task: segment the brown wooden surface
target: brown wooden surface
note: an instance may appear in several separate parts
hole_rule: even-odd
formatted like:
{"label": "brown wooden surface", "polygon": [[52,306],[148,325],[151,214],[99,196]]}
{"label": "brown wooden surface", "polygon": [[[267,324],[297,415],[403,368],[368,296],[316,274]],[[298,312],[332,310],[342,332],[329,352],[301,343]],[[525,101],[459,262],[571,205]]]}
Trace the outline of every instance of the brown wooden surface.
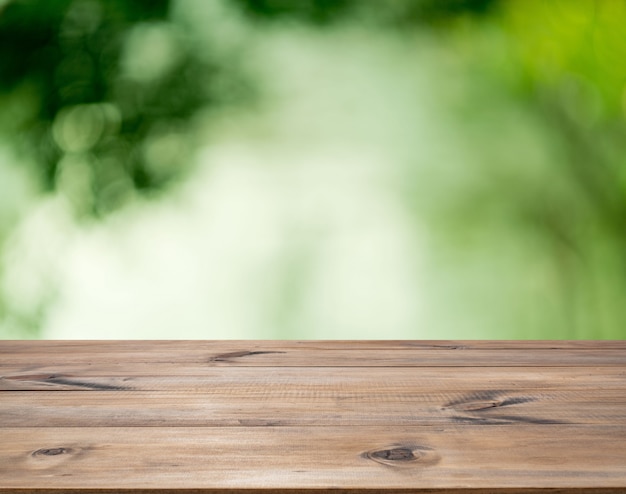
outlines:
{"label": "brown wooden surface", "polygon": [[195,341],[107,342],[0,341],[0,492],[46,493],[76,492],[299,493],[508,493],[626,493],[626,342],[448,341]]}

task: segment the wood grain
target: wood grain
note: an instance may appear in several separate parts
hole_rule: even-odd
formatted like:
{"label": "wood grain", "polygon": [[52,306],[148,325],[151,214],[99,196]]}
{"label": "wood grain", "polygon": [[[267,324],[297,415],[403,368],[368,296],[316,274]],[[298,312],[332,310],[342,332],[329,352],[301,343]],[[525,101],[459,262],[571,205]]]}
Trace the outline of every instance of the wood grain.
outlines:
{"label": "wood grain", "polygon": [[159,365],[152,366],[152,375],[132,375],[124,377],[112,375],[104,369],[97,372],[94,368],[102,367],[95,361],[84,372],[64,373],[67,368],[66,364],[59,364],[52,369],[60,372],[40,373],[33,371],[0,375],[0,390],[85,391],[113,390],[144,391],[195,391],[224,393],[239,389],[246,393],[270,393],[279,390],[305,392],[312,389],[333,392],[337,389],[353,391],[365,387],[369,393],[381,387],[395,392],[406,393],[412,388],[425,389],[434,388],[441,392],[449,390],[469,390],[514,389],[519,387],[549,389],[563,389],[563,382],[567,381],[567,389],[623,389],[626,385],[626,368],[614,367],[533,367],[531,372],[521,367],[467,367],[462,369],[439,367],[422,367],[410,368],[380,367],[370,370],[354,367],[342,367],[339,373],[336,367],[277,367],[262,370],[246,367],[232,367],[227,371],[223,368],[207,368],[196,374],[178,373],[171,374],[164,373]]}
{"label": "wood grain", "polygon": [[214,342],[0,341],[0,493],[116,492],[257,493],[436,493],[441,494],[626,493],[626,342],[466,342],[397,341],[315,342],[227,341]]}
{"label": "wood grain", "polygon": [[613,487],[625,485],[624,458],[626,454],[626,431],[610,427],[561,426],[558,431],[567,440],[546,440],[546,427],[536,426],[491,427],[462,426],[455,428],[418,428],[396,427],[271,428],[150,428],[84,428],[4,429],[0,456],[0,474],[5,489],[54,487],[58,489],[142,487],[195,488],[261,488],[271,491],[287,486],[303,488],[414,488],[484,488],[486,483],[500,488],[569,487]]}
{"label": "wood grain", "polygon": [[626,391],[546,392],[521,389],[513,392],[498,391],[437,393],[430,392],[405,395],[391,392],[290,393],[260,394],[233,393],[211,394],[188,393],[182,394],[147,392],[120,393],[115,391],[105,391],[98,393],[74,393],[40,392],[34,398],[23,392],[4,393],[0,405],[0,423],[7,427],[123,427],[281,426],[386,425],[392,416],[394,424],[420,426],[471,424],[481,425],[532,424],[585,424],[618,425],[626,422]]}
{"label": "wood grain", "polygon": [[394,349],[459,350],[497,350],[570,349],[589,350],[626,349],[626,340],[200,340],[125,340],[122,345],[115,340],[4,340],[0,346],[0,355],[5,355],[22,353],[27,355],[60,352],[68,354],[78,352],[82,354],[105,353],[113,353],[121,355],[128,353],[144,352],[148,353],[160,350],[189,353],[205,352],[207,348],[219,353],[248,349],[263,350],[278,348],[287,349],[328,350],[371,350]]}
{"label": "wood grain", "polygon": [[499,367],[508,366],[531,367],[578,367],[609,366],[626,367],[626,347],[623,342],[614,341],[600,342],[519,342],[519,349],[511,343],[481,342],[377,342],[356,342],[344,341],[334,342],[214,341],[198,342],[182,341],[126,342],[122,348],[114,342],[50,341],[40,342],[33,348],[31,342],[6,342],[0,345],[0,375],[31,372],[40,373],[105,373],[116,376],[139,375],[191,375],[200,373],[211,367],[433,367]]}

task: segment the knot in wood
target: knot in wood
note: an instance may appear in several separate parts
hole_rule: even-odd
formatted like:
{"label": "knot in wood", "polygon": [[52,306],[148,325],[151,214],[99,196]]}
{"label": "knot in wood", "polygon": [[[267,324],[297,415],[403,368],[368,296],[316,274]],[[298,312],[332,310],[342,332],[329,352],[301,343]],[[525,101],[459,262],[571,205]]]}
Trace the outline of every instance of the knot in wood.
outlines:
{"label": "knot in wood", "polygon": [[39,449],[33,452],[31,456],[54,456],[63,454],[67,454],[71,453],[71,449],[61,447],[57,448],[45,448]]}
{"label": "knot in wood", "polygon": [[399,468],[405,467],[410,468],[418,466],[425,467],[437,464],[441,460],[440,456],[433,448],[424,445],[410,444],[395,444],[384,448],[368,451],[361,454],[362,457],[376,462],[383,465]]}
{"label": "knot in wood", "polygon": [[414,453],[412,449],[404,447],[398,447],[400,448],[386,449],[372,452],[368,455],[373,459],[385,460],[390,461],[398,461],[402,462],[415,460],[417,458]]}

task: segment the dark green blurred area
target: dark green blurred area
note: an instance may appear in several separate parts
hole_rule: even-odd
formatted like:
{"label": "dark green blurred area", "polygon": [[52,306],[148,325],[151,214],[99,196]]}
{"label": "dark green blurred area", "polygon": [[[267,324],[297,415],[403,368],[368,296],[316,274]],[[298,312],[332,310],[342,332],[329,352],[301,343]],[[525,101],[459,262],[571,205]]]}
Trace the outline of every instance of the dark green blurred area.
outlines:
{"label": "dark green blurred area", "polygon": [[[213,73],[229,73],[230,68],[221,66],[219,62],[194,51],[182,25],[168,21],[169,1],[127,1],[25,0],[8,2],[0,17],[0,88],[11,113],[3,113],[4,130],[17,131],[24,149],[35,150],[39,178],[46,189],[57,189],[67,174],[64,166],[72,168],[72,160],[64,162],[64,157],[82,155],[86,157],[90,176],[86,183],[69,185],[78,189],[70,193],[79,213],[101,215],[122,206],[134,192],[156,192],[182,173],[190,119],[204,106],[220,104],[226,97],[223,90],[219,95],[211,84]],[[182,141],[168,149],[167,139]],[[245,98],[245,94],[237,94],[229,98]],[[238,91],[245,93],[248,89],[242,86]]]}
{"label": "dark green blurred area", "polygon": [[470,14],[479,15],[486,14],[497,0],[389,0],[373,3],[354,0],[235,0],[245,12],[262,21],[284,21],[285,19],[322,25],[350,20],[355,17],[361,18],[364,14],[391,28],[396,28],[400,26],[423,26],[447,21],[461,14]]}
{"label": "dark green blurred area", "polygon": [[[626,1],[562,0],[385,0],[377,3],[354,0],[234,0],[228,4],[250,32],[258,33],[277,25],[305,26],[321,35],[330,30],[359,28],[402,40],[408,51],[429,52],[434,64],[425,70],[443,74],[441,105],[458,146],[473,157],[461,168],[427,178],[438,193],[434,202],[415,187],[425,179],[420,170],[406,166],[402,199],[415,216],[427,216],[439,262],[456,266],[462,292],[483,294],[481,300],[467,302],[468,316],[480,320],[492,293],[496,306],[509,299],[495,320],[512,327],[489,337],[622,338],[626,335],[626,161]],[[175,14],[187,3],[162,0],[12,0],[0,5],[0,126],[4,141],[23,157],[39,193],[60,193],[68,199],[78,219],[102,218],[142,196],[159,197],[191,173],[193,152],[207,136],[198,129],[223,109],[263,106],[264,90],[245,68],[246,40],[225,50],[219,37],[212,37],[188,23],[189,17]],[[499,268],[501,251],[517,259],[517,272]],[[466,267],[476,265],[474,254],[493,258],[478,274]],[[524,271],[537,273],[531,277],[515,278]],[[10,232],[11,220],[7,218],[2,231]],[[486,292],[472,288],[488,284]]]}

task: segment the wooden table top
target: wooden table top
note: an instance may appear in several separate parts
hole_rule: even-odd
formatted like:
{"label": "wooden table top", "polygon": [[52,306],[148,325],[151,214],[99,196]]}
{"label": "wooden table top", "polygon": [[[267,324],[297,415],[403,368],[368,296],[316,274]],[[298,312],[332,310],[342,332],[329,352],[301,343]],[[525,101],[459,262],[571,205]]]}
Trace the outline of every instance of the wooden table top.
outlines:
{"label": "wooden table top", "polygon": [[23,493],[73,492],[304,493],[543,493],[626,493],[626,341],[568,341],[59,341],[0,341],[0,492]]}

